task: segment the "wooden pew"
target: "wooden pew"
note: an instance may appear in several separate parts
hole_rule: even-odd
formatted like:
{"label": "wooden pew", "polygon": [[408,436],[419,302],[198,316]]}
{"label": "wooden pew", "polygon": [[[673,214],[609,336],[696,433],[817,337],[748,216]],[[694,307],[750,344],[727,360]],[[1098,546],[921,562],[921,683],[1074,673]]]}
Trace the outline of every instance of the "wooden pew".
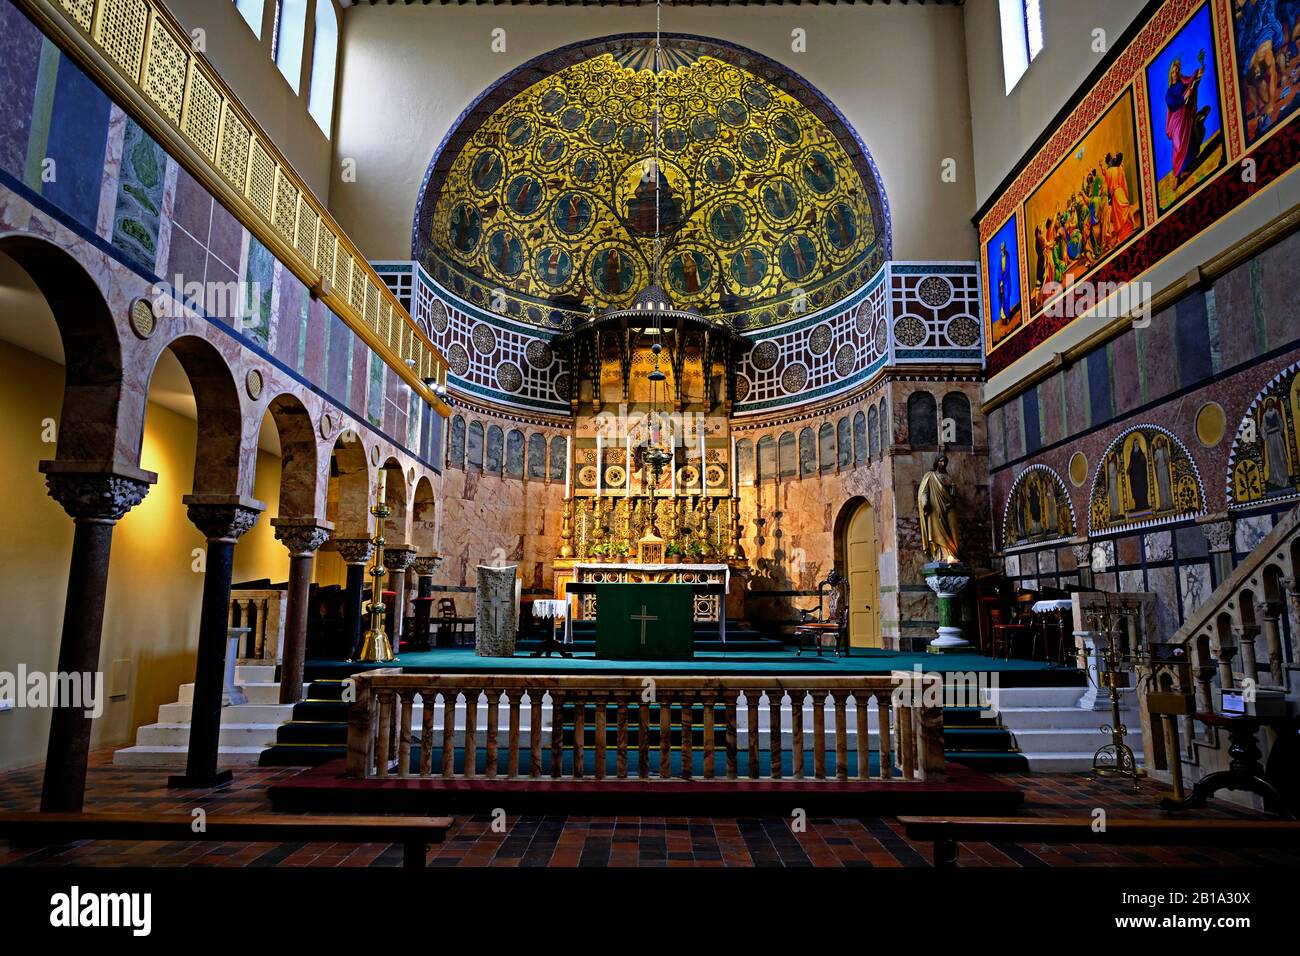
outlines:
{"label": "wooden pew", "polygon": [[955,867],[959,842],[991,842],[1198,846],[1265,846],[1288,847],[1300,846],[1300,822],[1273,820],[1107,819],[1105,829],[1094,830],[1092,817],[978,817],[900,816],[899,821],[910,839],[934,841],[934,866],[941,868]]}
{"label": "wooden pew", "polygon": [[428,845],[442,843],[453,820],[449,817],[332,816],[241,813],[237,815],[206,814],[202,828],[196,833],[195,818],[187,813],[72,813],[0,812],[0,837],[22,845],[60,845],[81,839],[159,841],[400,843],[403,847],[403,867],[423,867]]}

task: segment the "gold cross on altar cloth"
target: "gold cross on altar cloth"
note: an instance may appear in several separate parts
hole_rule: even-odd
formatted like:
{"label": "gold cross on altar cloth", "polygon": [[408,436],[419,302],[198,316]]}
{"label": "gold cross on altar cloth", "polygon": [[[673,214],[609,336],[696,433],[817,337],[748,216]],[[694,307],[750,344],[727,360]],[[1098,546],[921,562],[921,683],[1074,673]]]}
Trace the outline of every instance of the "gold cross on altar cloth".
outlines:
{"label": "gold cross on altar cloth", "polygon": [[640,614],[634,614],[630,616],[630,621],[640,621],[640,642],[644,647],[646,640],[646,624],[650,621],[658,621],[658,616],[648,615],[646,606],[643,603]]}

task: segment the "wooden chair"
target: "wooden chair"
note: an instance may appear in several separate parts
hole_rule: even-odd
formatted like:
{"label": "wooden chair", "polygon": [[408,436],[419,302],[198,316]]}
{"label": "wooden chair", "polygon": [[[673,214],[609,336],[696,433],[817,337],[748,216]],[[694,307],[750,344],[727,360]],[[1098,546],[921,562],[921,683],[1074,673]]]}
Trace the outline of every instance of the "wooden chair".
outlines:
{"label": "wooden chair", "polygon": [[845,583],[836,574],[833,582],[829,576],[823,585],[830,584],[825,603],[825,618],[818,620],[811,617],[812,611],[800,611],[803,619],[793,632],[797,642],[796,656],[801,656],[806,642],[811,641],[816,648],[818,656],[822,656],[822,648],[827,638],[832,639],[836,656],[847,656],[848,646],[848,608],[844,593]]}
{"label": "wooden chair", "polygon": [[448,646],[463,643],[466,619],[458,615],[455,600],[449,597],[438,598],[438,637],[437,642],[439,646]]}
{"label": "wooden chair", "polygon": [[1038,634],[1040,630],[1033,619],[1032,606],[1038,596],[1033,592],[1023,592],[1015,598],[1010,622],[1001,622],[1001,609],[994,609],[990,612],[993,619],[991,644],[988,656],[995,657],[1001,653],[1005,660],[1009,660],[1015,643],[1027,637],[1031,644],[1031,654],[1036,650]]}

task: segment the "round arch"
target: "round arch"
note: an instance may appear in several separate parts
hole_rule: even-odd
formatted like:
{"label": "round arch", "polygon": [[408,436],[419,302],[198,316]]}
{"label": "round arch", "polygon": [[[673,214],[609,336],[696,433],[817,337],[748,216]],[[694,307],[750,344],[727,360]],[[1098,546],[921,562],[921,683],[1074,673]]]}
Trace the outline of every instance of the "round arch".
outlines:
{"label": "round arch", "polygon": [[56,459],[68,461],[95,461],[135,465],[118,460],[122,449],[124,364],[121,337],[103,292],[79,261],[65,249],[45,239],[27,234],[0,235],[0,252],[10,257],[31,279],[52,311],[62,345],[65,370],[64,394],[57,438]]}
{"label": "round arch", "polygon": [[347,429],[340,433],[335,440],[331,453],[329,502],[327,517],[335,524],[335,538],[368,536],[372,521],[369,511],[371,489],[368,463],[363,442],[354,430]]}
{"label": "round arch", "polygon": [[310,414],[299,398],[289,393],[281,393],[268,402],[265,414],[270,416],[277,431],[281,450],[281,477],[279,499],[279,518],[313,518],[324,514],[325,494],[320,458],[320,448]]}

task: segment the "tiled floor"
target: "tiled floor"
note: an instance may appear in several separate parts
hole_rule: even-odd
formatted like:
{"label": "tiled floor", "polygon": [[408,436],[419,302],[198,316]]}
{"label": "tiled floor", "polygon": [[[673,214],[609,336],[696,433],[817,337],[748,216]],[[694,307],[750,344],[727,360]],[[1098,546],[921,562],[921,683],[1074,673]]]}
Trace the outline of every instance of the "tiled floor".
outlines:
{"label": "tiled floor", "polygon": [[[800,833],[790,818],[688,818],[545,816],[507,817],[502,833],[489,815],[457,818],[446,843],[431,850],[432,866],[703,866],[828,866],[929,867],[930,846],[909,842],[893,819],[811,818]],[[400,847],[372,844],[261,844],[88,842],[65,848],[13,850],[0,840],[0,865],[273,866],[398,866],[401,861]],[[165,772],[113,769],[108,752],[93,755],[85,809],[107,812],[137,810],[184,811],[203,806],[213,812],[269,811],[264,788],[298,772],[297,768],[253,768],[237,772],[234,785],[211,794],[168,791]],[[959,865],[1011,867],[1124,865],[1169,866],[1300,865],[1300,854],[1275,851],[1014,844],[970,844],[963,846]],[[1026,791],[1026,812],[1035,814],[1088,813],[1099,806],[1116,817],[1162,816],[1154,806],[1159,791],[1151,785],[1136,793],[1121,783],[1091,783],[1084,775],[1015,775],[1004,777]],[[33,810],[39,806],[40,768],[0,774],[0,810]],[[1221,804],[1199,815],[1247,817],[1251,813],[1232,805]]]}

